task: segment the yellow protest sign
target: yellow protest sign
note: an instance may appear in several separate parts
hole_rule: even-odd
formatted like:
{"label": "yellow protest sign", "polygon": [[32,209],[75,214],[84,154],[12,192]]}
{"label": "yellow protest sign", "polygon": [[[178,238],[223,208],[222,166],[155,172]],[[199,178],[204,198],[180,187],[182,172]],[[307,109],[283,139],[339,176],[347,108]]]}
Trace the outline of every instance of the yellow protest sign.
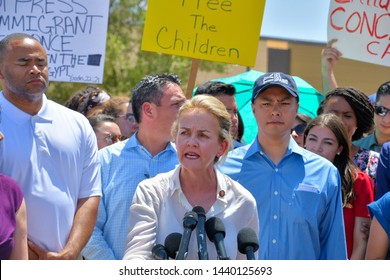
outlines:
{"label": "yellow protest sign", "polygon": [[254,66],[257,52],[261,25],[266,0],[154,0],[149,0],[147,11],[142,43],[142,50],[157,52],[194,58],[250,66]]}

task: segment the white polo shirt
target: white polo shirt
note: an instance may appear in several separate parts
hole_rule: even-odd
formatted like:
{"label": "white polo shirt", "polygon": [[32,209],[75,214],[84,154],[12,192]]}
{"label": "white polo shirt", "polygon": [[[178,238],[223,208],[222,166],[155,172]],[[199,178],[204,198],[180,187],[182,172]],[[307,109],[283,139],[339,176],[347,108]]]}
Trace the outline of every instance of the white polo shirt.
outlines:
{"label": "white polo shirt", "polygon": [[39,246],[49,251],[58,252],[65,246],[72,226],[78,199],[93,196],[101,196],[100,164],[97,155],[97,145],[94,133],[87,119],[82,115],[47,99],[43,94],[43,106],[36,115],[32,116],[20,110],[6,99],[0,91],[0,104],[2,108],[0,128],[4,135],[4,140],[0,142],[0,171],[16,180],[24,191],[27,213],[28,238]]}

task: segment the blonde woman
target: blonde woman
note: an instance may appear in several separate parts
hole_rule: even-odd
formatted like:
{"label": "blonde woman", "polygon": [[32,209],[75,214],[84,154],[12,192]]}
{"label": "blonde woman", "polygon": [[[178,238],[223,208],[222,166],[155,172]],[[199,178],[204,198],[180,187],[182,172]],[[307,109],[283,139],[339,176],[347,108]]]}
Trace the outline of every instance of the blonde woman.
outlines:
{"label": "blonde woman", "polygon": [[[225,157],[231,144],[230,125],[230,116],[221,102],[214,97],[206,95],[199,95],[188,101],[180,108],[177,119],[172,128],[172,135],[176,144],[178,157],[180,164],[173,170],[167,173],[160,174],[153,178],[144,180],[138,186],[130,210],[130,224],[127,239],[127,246],[124,259],[152,259],[152,248],[157,244],[164,244],[165,237],[174,232],[183,232],[183,215],[198,205],[205,209],[207,219],[211,217],[216,217],[222,220],[226,228],[225,242],[227,255],[232,259],[246,259],[246,256],[239,252],[237,246],[237,234],[243,227],[251,227],[258,235],[258,219],[255,201],[251,194],[238,183],[216,170],[215,165]],[[187,259],[198,259],[195,233],[193,234],[189,244]],[[209,259],[217,259],[216,247],[207,239],[207,244]]]}

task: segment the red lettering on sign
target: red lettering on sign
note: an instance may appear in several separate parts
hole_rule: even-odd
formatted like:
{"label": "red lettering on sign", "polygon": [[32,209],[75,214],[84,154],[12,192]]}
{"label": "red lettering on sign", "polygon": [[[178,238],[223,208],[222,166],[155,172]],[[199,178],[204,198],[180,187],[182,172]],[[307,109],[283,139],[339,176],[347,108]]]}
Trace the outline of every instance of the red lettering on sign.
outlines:
{"label": "red lettering on sign", "polygon": [[381,57],[383,59],[385,55],[389,54],[390,56],[390,45],[389,43],[385,51]]}
{"label": "red lettering on sign", "polygon": [[344,28],[342,27],[336,26],[333,21],[333,15],[338,11],[346,12],[345,11],[345,9],[341,7],[336,8],[334,11],[331,12],[330,17],[330,24],[332,27],[333,28],[336,30],[341,30]]}
{"label": "red lettering on sign", "polygon": [[381,43],[374,41],[373,41],[368,44],[366,50],[367,48],[367,52],[373,55],[378,55],[378,53],[372,51],[371,49],[372,49],[371,45],[375,44],[377,45]]}
{"label": "red lettering on sign", "polygon": [[343,4],[351,2],[353,0],[335,0],[336,3]]}

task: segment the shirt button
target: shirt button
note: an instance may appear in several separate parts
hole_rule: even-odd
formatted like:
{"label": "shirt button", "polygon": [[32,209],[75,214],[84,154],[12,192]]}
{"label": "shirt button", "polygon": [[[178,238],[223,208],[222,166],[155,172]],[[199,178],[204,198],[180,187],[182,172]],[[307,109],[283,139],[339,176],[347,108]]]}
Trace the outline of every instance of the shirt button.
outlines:
{"label": "shirt button", "polygon": [[275,191],[274,194],[276,197],[278,195],[278,191]]}
{"label": "shirt button", "polygon": [[278,172],[278,168],[275,168],[275,172]]}
{"label": "shirt button", "polygon": [[273,244],[276,244],[277,241],[274,239],[272,241]]}
{"label": "shirt button", "polygon": [[275,220],[279,217],[276,215],[274,215],[273,218]]}

